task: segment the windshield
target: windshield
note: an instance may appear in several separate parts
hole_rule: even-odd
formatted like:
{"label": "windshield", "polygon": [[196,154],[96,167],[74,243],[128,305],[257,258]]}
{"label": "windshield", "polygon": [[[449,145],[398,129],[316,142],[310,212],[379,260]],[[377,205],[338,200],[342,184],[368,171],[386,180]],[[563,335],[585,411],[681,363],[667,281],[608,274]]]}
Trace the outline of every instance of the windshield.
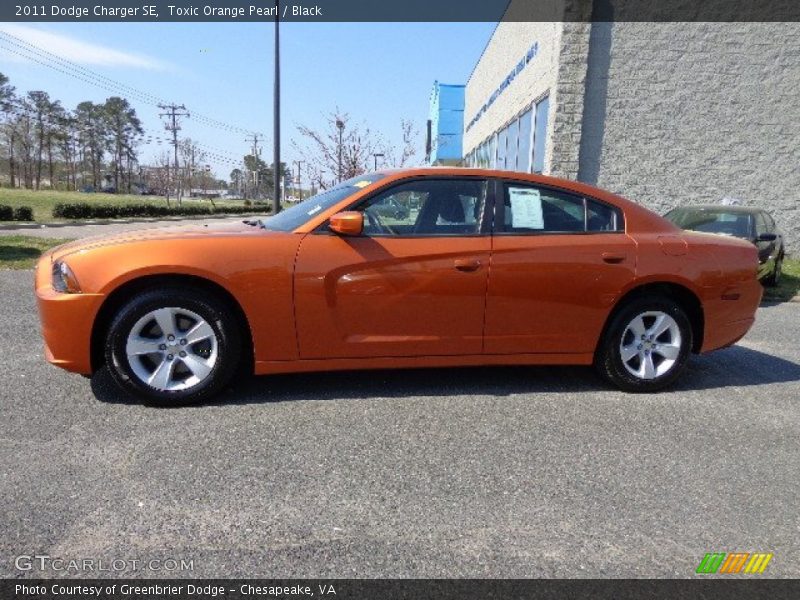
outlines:
{"label": "windshield", "polygon": [[751,215],[745,212],[737,211],[730,211],[723,209],[676,209],[664,216],[683,229],[712,233],[724,234],[737,237],[748,238],[751,234]]}
{"label": "windshield", "polygon": [[326,210],[351,195],[385,176],[379,173],[371,173],[352,178],[339,184],[332,188],[309,198],[279,213],[275,216],[262,219],[264,229],[288,232],[300,227],[317,214]]}

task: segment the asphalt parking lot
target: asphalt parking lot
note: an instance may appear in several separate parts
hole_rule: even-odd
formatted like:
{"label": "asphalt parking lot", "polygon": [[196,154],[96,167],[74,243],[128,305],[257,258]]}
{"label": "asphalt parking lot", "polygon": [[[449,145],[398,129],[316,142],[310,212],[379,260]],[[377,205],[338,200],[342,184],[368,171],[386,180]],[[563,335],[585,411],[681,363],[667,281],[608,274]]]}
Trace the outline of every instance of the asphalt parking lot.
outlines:
{"label": "asphalt parking lot", "polygon": [[90,380],[58,370],[44,361],[29,271],[1,271],[0,276],[0,383],[0,576],[15,577],[14,557],[39,553],[69,559],[139,560],[191,559],[192,572],[122,571],[126,576],[385,577],[691,577],[706,552],[759,551],[775,553],[764,577],[800,577],[800,519],[797,506],[800,468],[800,304],[788,303],[760,308],[756,327],[738,346],[694,359],[677,389],[652,396],[628,395],[607,388],[586,368],[488,368],[298,375],[255,378],[226,393],[217,405],[176,409],[149,409],[122,398],[103,371]]}

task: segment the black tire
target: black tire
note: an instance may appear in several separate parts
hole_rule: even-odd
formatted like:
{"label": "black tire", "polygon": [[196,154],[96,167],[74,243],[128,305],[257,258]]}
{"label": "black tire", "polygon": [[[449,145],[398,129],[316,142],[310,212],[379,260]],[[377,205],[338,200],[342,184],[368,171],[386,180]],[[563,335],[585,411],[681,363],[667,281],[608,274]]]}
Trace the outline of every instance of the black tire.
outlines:
{"label": "black tire", "polygon": [[782,273],[783,254],[780,254],[776,260],[774,268],[772,273],[764,279],[764,285],[770,287],[774,287],[778,285],[780,281]]}
{"label": "black tire", "polygon": [[[243,341],[238,322],[228,304],[206,291],[190,287],[167,286],[139,293],[117,312],[108,330],[105,352],[106,363],[115,382],[126,392],[142,399],[144,403],[157,406],[176,406],[200,403],[211,398],[225,387],[236,373],[242,354]],[[156,310],[167,308],[178,314],[174,318],[176,336],[181,330],[181,322],[191,327],[200,321],[193,321],[189,315],[199,316],[211,328],[207,339],[194,345],[178,346],[171,340],[165,352],[156,352],[129,359],[127,345],[134,328]],[[176,378],[185,377],[183,381],[174,380],[176,386],[186,385],[185,389],[157,389],[143,380],[141,374],[147,371],[148,366],[162,363],[169,355],[174,363],[170,374],[177,373]],[[204,366],[202,378],[196,383],[189,385],[196,373],[189,370],[189,363],[178,357],[178,352],[188,361],[199,358],[207,363],[213,358],[213,367]],[[164,334],[156,327],[153,339],[145,338],[148,344],[159,342]],[[131,363],[140,360],[135,366]],[[188,375],[177,371],[186,371]]]}
{"label": "black tire", "polygon": [[[671,299],[657,296],[643,296],[630,300],[613,314],[598,347],[595,358],[595,367],[602,377],[625,392],[644,393],[657,391],[672,384],[679,376],[686,365],[693,343],[691,323],[683,309]],[[671,318],[675,326],[653,340],[638,338],[629,327],[635,319],[649,313],[664,314]],[[626,367],[622,354],[622,346],[635,349],[637,354],[630,357]],[[629,368],[644,370],[648,356],[651,368],[647,379],[644,372],[639,376],[632,373]],[[649,323],[655,323],[656,316],[644,316],[642,321],[646,331]],[[673,352],[672,348],[677,348],[676,357],[667,359],[658,352]],[[662,368],[664,373],[658,373]]]}

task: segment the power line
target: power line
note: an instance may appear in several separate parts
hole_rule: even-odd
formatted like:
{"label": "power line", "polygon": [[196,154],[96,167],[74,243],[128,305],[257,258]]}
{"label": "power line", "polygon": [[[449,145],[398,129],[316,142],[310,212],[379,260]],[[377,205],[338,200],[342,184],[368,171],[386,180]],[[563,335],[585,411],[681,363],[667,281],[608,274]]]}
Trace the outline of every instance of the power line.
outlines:
{"label": "power line", "polygon": [[122,83],[90,70],[78,64],[68,60],[5,31],[0,31],[0,35],[8,39],[4,40],[28,52],[57,63],[70,70],[78,73],[83,76],[95,79],[117,89],[127,90],[132,94],[148,98],[147,102],[152,103],[164,102],[164,100],[148,92],[144,92],[126,84]]}
{"label": "power line", "polygon": [[[0,42],[11,44],[14,48],[0,44],[2,48],[16,55],[80,80],[113,92],[134,97],[141,102],[157,107],[161,104],[166,104],[165,100],[148,92],[145,92],[92,71],[67,59],[58,56],[42,48],[4,31],[0,31]],[[251,130],[226,123],[218,119],[193,111],[195,119],[208,126],[227,130],[231,132],[249,134]]]}

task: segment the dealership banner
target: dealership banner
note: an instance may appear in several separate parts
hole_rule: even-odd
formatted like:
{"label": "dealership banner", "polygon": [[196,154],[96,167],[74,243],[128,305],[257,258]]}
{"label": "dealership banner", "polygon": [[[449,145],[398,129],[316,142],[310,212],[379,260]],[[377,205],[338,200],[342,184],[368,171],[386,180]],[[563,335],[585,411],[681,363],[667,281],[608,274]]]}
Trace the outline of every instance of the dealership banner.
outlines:
{"label": "dealership banner", "polygon": [[779,600],[800,598],[800,580],[730,579],[668,580],[465,580],[344,580],[340,579],[322,580],[197,580],[115,579],[97,580],[60,578],[3,580],[0,585],[0,597],[4,599],[49,600],[154,600],[169,599],[180,600],[222,598],[237,600],[273,599],[296,600],[307,598],[346,600],[483,600],[551,598],[588,599],[674,599]]}
{"label": "dealership banner", "polygon": [[502,20],[524,22],[563,21],[637,21],[641,22],[704,21],[746,21],[800,21],[800,3],[795,0],[705,0],[699,3],[680,0],[538,0],[509,5],[509,0],[404,0],[400,2],[368,0],[80,0],[4,1],[0,5],[0,21],[19,22],[70,21],[140,22],[246,21],[349,22],[402,22],[469,21],[494,22]]}

